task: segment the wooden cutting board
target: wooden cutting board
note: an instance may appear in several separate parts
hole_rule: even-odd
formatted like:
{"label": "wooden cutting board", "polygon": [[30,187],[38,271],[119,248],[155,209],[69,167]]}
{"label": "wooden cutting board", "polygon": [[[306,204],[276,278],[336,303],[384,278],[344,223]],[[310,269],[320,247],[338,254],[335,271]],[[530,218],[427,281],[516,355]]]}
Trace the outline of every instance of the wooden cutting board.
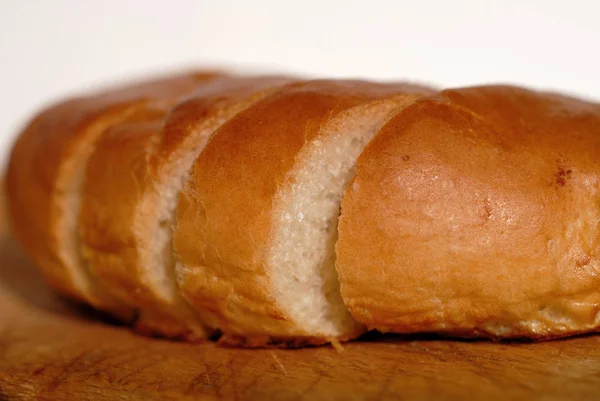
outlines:
{"label": "wooden cutting board", "polygon": [[[3,228],[0,244],[0,400],[185,400],[208,399],[259,400],[501,400],[518,399],[569,400],[600,400],[600,335],[533,344],[519,343],[499,344],[482,341],[455,341],[431,338],[392,336],[366,339],[344,345],[342,353],[328,347],[293,350],[251,350],[222,348],[210,343],[192,345],[142,337],[98,319],[89,312],[78,310],[55,297],[46,287],[37,273],[18,251]],[[5,219],[0,219],[0,226],[4,227]]]}

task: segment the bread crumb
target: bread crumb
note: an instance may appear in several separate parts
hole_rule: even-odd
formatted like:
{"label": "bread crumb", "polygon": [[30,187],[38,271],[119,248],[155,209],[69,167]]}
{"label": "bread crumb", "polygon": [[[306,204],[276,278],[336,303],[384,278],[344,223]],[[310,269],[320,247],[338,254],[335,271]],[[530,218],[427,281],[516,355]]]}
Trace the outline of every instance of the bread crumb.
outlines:
{"label": "bread crumb", "polygon": [[339,353],[343,353],[345,350],[345,349],[341,343],[335,338],[331,338],[330,341],[331,344],[334,349]]}
{"label": "bread crumb", "polygon": [[286,377],[287,376],[288,376],[287,372],[284,367],[282,363],[280,361],[276,355],[272,350],[271,353],[271,354],[273,358],[280,368]]}

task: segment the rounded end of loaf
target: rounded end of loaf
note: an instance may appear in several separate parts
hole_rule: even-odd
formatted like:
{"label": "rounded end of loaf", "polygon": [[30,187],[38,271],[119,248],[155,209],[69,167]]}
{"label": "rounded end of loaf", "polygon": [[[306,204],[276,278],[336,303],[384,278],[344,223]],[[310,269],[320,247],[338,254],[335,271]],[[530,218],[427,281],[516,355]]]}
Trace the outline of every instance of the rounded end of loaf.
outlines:
{"label": "rounded end of loaf", "polygon": [[86,153],[86,144],[68,144],[68,134],[78,135],[80,130],[95,129],[94,121],[87,118],[84,112],[89,105],[87,99],[74,99],[49,108],[35,117],[18,139],[13,149],[7,173],[7,194],[12,232],[41,272],[48,283],[65,297],[78,302],[83,302],[120,320],[125,321],[129,320],[132,314],[131,310],[107,297],[86,279],[85,274],[78,266],[78,257],[75,253],[76,241],[71,235],[74,224],[72,216],[67,216],[67,211],[72,209],[72,192],[67,188],[72,176],[76,177],[78,173],[71,159]]}
{"label": "rounded end of loaf", "polygon": [[162,79],[140,82],[128,86],[115,88],[62,103],[43,112],[28,126],[15,145],[9,169],[9,197],[12,209],[11,214],[17,236],[51,285],[61,293],[118,316],[130,317],[132,311],[109,296],[91,279],[79,260],[77,230],[77,215],[79,208],[79,192],[86,163],[96,141],[105,130],[151,102],[165,102],[185,90],[190,90],[207,77],[191,73],[178,76],[170,76]]}
{"label": "rounded end of loaf", "polygon": [[9,160],[5,180],[7,211],[12,233],[39,269],[48,283],[66,296],[82,302],[86,301],[85,295],[72,285],[70,276],[50,250],[52,246],[49,223],[51,211],[52,171],[46,170],[46,163],[58,162],[60,155],[53,147],[46,148],[46,154],[42,157],[41,151],[48,141],[47,131],[54,131],[61,128],[69,118],[71,109],[78,106],[79,99],[69,101],[52,106],[36,115],[19,136],[13,146]]}
{"label": "rounded end of loaf", "polygon": [[344,195],[337,247],[337,265],[343,296],[353,315],[370,328],[399,333],[438,332],[454,335],[499,338],[554,338],[594,330],[600,325],[599,259],[594,250],[599,240],[595,222],[600,218],[600,164],[594,152],[600,149],[600,110],[584,102],[508,87],[485,87],[446,91],[435,98],[418,101],[390,121],[359,157],[356,176]]}

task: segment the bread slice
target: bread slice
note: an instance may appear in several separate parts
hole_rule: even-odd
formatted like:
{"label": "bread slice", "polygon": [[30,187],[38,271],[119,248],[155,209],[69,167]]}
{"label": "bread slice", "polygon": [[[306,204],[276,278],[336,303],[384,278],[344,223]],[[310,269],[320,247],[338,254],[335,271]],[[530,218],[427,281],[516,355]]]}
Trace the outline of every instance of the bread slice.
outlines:
{"label": "bread slice", "polygon": [[343,297],[355,318],[370,328],[396,332],[442,332],[465,336],[549,338],[596,330],[600,327],[600,260],[598,252],[600,241],[600,105],[556,95],[503,86],[492,86],[443,91],[438,97],[417,101],[387,123],[358,159],[357,172],[343,199],[337,247],[337,265]]}
{"label": "bread slice", "polygon": [[121,124],[103,137],[88,165],[80,218],[82,252],[92,274],[123,303],[138,311],[137,329],[166,337],[194,340],[204,339],[208,333],[178,291],[172,265],[171,226],[179,192],[192,164],[215,130],[234,115],[290,80],[283,77],[237,77],[229,76],[216,79],[202,86],[185,101],[173,108],[167,117],[166,113],[146,113],[127,124]]}
{"label": "bread slice", "polygon": [[214,74],[187,73],[179,75],[140,83],[63,103],[44,111],[29,124],[14,146],[7,173],[8,204],[13,228],[16,236],[40,268],[47,280],[64,294],[89,304],[97,308],[109,311],[125,319],[131,316],[131,310],[124,308],[91,279],[81,264],[76,226],[79,207],[79,193],[83,180],[85,166],[97,140],[105,130],[155,102],[171,102],[196,87]]}
{"label": "bread slice", "polygon": [[[204,339],[207,335],[202,325],[196,322],[186,303],[182,301],[171,315],[149,308],[141,302],[131,301],[138,298],[144,283],[131,262],[136,260],[136,237],[133,229],[133,217],[136,203],[148,185],[148,158],[163,128],[168,110],[145,110],[106,131],[98,142],[86,168],[85,181],[81,193],[81,206],[79,214],[79,231],[81,252],[84,264],[90,273],[91,279],[112,295],[121,303],[136,312],[135,327],[144,333],[175,338]],[[184,317],[189,316],[189,328],[181,326],[176,318],[179,314]]]}
{"label": "bread slice", "polygon": [[364,146],[391,115],[429,90],[406,85],[386,85],[355,81],[312,81],[286,87],[239,114],[217,131],[196,161],[179,203],[174,240],[177,274],[180,290],[209,326],[224,332],[223,341],[252,346],[281,342],[292,345],[325,343],[333,339],[350,339],[363,331],[363,326],[355,322],[342,302],[334,268],[336,228],[342,192],[351,176],[356,158]]}

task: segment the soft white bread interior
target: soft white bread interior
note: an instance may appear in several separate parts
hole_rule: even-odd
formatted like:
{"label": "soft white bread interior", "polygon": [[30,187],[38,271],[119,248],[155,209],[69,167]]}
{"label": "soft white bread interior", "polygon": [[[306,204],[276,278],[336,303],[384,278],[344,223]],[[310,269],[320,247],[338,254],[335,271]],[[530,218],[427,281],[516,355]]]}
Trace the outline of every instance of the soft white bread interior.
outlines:
{"label": "soft white bread interior", "polygon": [[395,332],[441,332],[466,336],[550,338],[597,330],[600,326],[600,259],[598,253],[600,241],[600,105],[562,96],[503,86],[489,86],[444,91],[438,96],[417,101],[387,123],[358,159],[356,176],[347,189],[343,200],[337,247],[337,265],[343,297],[355,317],[370,328]]}
{"label": "soft white bread interior", "polygon": [[393,114],[430,90],[417,86],[376,84],[358,81],[312,81],[286,87],[239,114],[217,131],[196,161],[179,203],[174,240],[179,286],[183,294],[200,313],[209,326],[224,332],[223,341],[256,346],[279,342],[291,345],[324,343],[335,339],[346,340],[363,332],[363,327],[352,318],[340,297],[339,286],[334,267],[337,220],[343,190],[352,176],[355,161],[364,146]]}
{"label": "soft white bread interior", "polygon": [[87,161],[93,151],[95,143],[105,130],[154,103],[171,103],[184,94],[190,91],[213,74],[188,73],[139,83],[98,94],[69,101],[49,109],[35,118],[20,137],[13,148],[6,179],[9,194],[8,203],[13,228],[18,239],[40,268],[47,280],[64,294],[115,314],[126,320],[133,312],[112,298],[98,283],[91,279],[80,258],[77,231],[77,217],[79,209],[79,197]]}

